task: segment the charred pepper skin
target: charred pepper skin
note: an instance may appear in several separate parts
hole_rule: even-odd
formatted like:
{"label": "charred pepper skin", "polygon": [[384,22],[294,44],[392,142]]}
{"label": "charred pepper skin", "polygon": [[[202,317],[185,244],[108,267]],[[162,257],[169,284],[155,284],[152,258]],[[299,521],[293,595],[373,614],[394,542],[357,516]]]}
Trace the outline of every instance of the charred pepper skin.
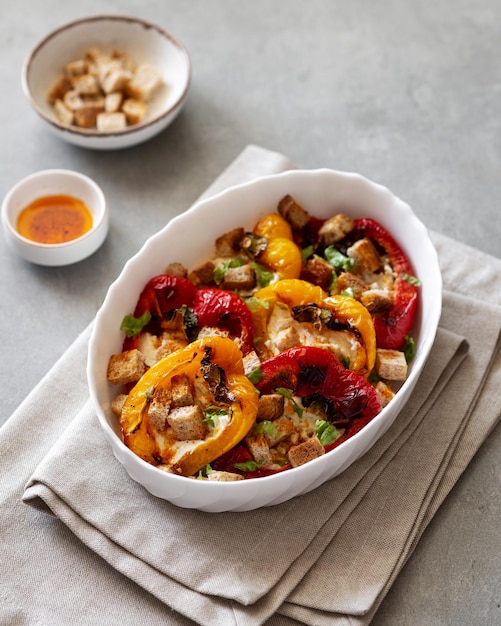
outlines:
{"label": "charred pepper skin", "polygon": [[192,305],[193,310],[198,319],[199,327],[217,327],[228,331],[232,337],[240,339],[242,352],[245,355],[254,349],[254,338],[253,319],[250,310],[240,297],[232,292],[215,288],[204,288],[196,290]]}
{"label": "charred pepper skin", "polygon": [[[188,279],[167,274],[161,274],[150,279],[144,287],[138,299],[133,316],[139,318],[146,312],[151,313],[151,321],[144,327],[143,331],[150,330],[159,333],[161,329],[161,323],[170,312],[183,306],[191,307],[197,290],[196,286]],[[123,350],[130,350],[137,347],[141,332],[131,337],[126,337],[123,344]]]}
{"label": "charred pepper skin", "polygon": [[378,348],[401,349],[413,327],[418,305],[418,290],[416,286],[408,281],[408,277],[412,275],[412,269],[408,260],[402,249],[389,232],[375,220],[369,218],[355,219],[355,227],[351,234],[357,239],[366,237],[372,240],[388,253],[390,263],[396,276],[394,286],[394,293],[393,304],[386,314],[374,319]]}
{"label": "charred pepper skin", "polygon": [[258,404],[258,398],[254,387],[245,375],[241,352],[231,339],[217,336],[211,336],[194,342],[186,347],[166,356],[149,369],[131,391],[126,399],[120,420],[123,439],[127,446],[145,461],[153,465],[169,464],[173,460],[176,441],[167,431],[163,432],[162,445],[154,438],[148,418],[148,403],[152,390],[159,388],[170,389],[172,377],[183,372],[193,381],[203,377],[203,369],[208,359],[223,371],[231,418],[225,427],[216,432],[209,433],[204,440],[194,441],[174,463],[173,471],[181,475],[188,476],[194,475],[213,460],[231,449],[242,440],[255,423]]}
{"label": "charred pepper skin", "polygon": [[[362,376],[353,371],[345,369],[333,354],[321,348],[313,347],[294,347],[263,362],[257,372],[255,387],[262,393],[274,393],[278,387],[290,389],[294,395],[303,398],[310,396],[319,396],[325,398],[333,407],[339,419],[346,422],[345,433],[334,442],[325,447],[326,452],[333,449],[352,436],[378,415],[382,408],[379,397],[373,386]],[[212,468],[236,472],[234,464],[252,460],[252,455],[242,443],[212,463]],[[256,478],[280,472],[291,468],[290,463],[278,469],[259,469],[252,471],[242,472],[246,478]]]}

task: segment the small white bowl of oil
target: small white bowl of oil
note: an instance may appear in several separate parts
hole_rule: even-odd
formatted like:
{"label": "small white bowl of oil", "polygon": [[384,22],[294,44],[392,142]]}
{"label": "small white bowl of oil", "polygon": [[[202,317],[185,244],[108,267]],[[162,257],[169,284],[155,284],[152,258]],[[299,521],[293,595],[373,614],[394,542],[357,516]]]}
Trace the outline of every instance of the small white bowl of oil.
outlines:
{"label": "small white bowl of oil", "polygon": [[59,266],[71,264],[83,260],[95,252],[102,244],[106,238],[109,226],[108,214],[105,197],[100,187],[90,178],[80,173],[62,169],[53,169],[35,173],[21,180],[5,196],[2,206],[2,222],[6,239],[10,245],[20,256],[33,263],[46,266]]}

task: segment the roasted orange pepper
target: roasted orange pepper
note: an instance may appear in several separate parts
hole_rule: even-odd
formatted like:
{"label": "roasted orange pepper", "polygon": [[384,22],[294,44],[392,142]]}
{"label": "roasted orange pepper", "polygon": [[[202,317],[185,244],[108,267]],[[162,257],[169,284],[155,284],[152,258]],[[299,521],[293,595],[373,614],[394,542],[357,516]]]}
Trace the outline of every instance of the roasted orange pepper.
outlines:
{"label": "roasted orange pepper", "polygon": [[[163,358],[149,369],[130,392],[125,402],[120,421],[124,442],[136,454],[153,465],[169,465],[174,472],[191,477],[212,461],[236,445],[254,425],[258,406],[258,396],[254,387],[245,375],[241,352],[231,339],[216,336],[212,336],[197,341]],[[153,393],[159,389],[171,392],[173,376],[184,374],[195,384],[205,378],[208,365],[217,370],[220,382],[214,405],[222,408],[221,414],[209,421],[204,439],[178,441],[168,423],[159,431],[158,426],[150,422],[148,410]]]}
{"label": "roasted orange pepper", "polygon": [[364,375],[368,375],[374,367],[376,355],[376,334],[373,319],[366,307],[356,300],[348,296],[338,295],[326,297],[321,306],[326,308],[332,311],[337,321],[354,329],[360,337],[365,349],[365,357],[361,356],[356,362],[350,364],[350,369]]}
{"label": "roasted orange pepper", "polygon": [[327,309],[333,316],[332,325],[354,331],[359,338],[362,345],[355,358],[349,364],[349,369],[357,372],[362,375],[368,375],[374,366],[376,353],[376,337],[373,320],[369,312],[362,304],[350,297],[341,295],[328,297],[326,293],[319,287],[298,279],[278,281],[258,291],[255,295],[257,302],[262,301],[268,304],[260,307],[256,305],[253,312],[255,336],[260,337],[264,340],[268,339],[267,326],[272,310],[270,303],[281,303],[291,309],[307,305],[315,305],[321,309]]}
{"label": "roasted orange pepper", "polygon": [[282,216],[277,213],[271,213],[259,219],[254,228],[254,231],[258,236],[267,238],[268,240],[279,237],[291,240],[293,239],[292,229],[290,225]]}
{"label": "roasted orange pepper", "polygon": [[281,279],[291,279],[298,278],[301,272],[302,264],[301,252],[297,245],[290,239],[283,237],[277,237],[269,239],[265,250],[257,256],[257,261],[278,274]]}

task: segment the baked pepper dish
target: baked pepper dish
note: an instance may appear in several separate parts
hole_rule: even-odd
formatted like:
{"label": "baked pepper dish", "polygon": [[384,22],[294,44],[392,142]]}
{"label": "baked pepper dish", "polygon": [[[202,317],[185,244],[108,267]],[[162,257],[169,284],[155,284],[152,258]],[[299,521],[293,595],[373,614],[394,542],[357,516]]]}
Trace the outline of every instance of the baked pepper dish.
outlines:
{"label": "baked pepper dish", "polygon": [[121,353],[110,356],[107,378],[119,390],[111,406],[120,424],[124,444],[142,459],[166,472],[203,480],[232,481],[271,475],[309,462],[343,443],[371,421],[392,399],[407,376],[408,363],[415,353],[412,333],[418,302],[419,284],[401,247],[377,221],[368,218],[352,219],[341,212],[324,221],[314,217],[288,194],[278,203],[277,211],[260,218],[251,232],[239,227],[221,235],[215,242],[215,255],[197,268],[187,268],[175,261],[161,274],[151,278],[140,293],[134,311],[125,317],[120,328],[125,334]]}

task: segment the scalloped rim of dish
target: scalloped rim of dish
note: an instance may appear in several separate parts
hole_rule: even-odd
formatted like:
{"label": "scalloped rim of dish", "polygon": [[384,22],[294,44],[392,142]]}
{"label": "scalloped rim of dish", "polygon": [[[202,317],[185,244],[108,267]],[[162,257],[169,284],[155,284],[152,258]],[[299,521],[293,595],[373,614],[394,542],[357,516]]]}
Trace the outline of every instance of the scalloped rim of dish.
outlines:
{"label": "scalloped rim of dish", "polygon": [[[386,431],[397,417],[408,399],[422,371],[434,342],[441,313],[442,289],[442,280],[436,251],[430,239],[426,228],[410,207],[387,188],[356,173],[321,168],[314,170],[293,170],[267,176],[231,187],[209,198],[199,201],[185,212],[175,217],[163,228],[148,239],[138,253],[127,261],[119,277],[110,287],[101,308],[97,313],[93,332],[90,340],[87,370],[91,400],[96,410],[98,418],[116,457],[130,476],[154,495],[182,507],[193,508],[209,512],[244,511],[280,503],[313,490],[328,480],[338,475],[367,452]],[[422,298],[420,302],[420,335],[415,356],[408,377],[395,397],[381,412],[362,429],[330,452],[301,466],[269,476],[233,482],[198,481],[167,473],[142,460],[125,445],[110,424],[104,412],[96,388],[91,382],[100,378],[96,370],[95,356],[99,348],[96,334],[105,317],[110,315],[109,306],[116,299],[128,277],[144,266],[144,259],[173,230],[181,230],[184,223],[190,224],[198,213],[214,210],[234,194],[240,194],[258,184],[266,185],[275,180],[285,181],[282,190],[287,189],[286,179],[300,175],[311,179],[334,176],[340,176],[363,185],[392,199],[407,216],[425,248],[436,282],[426,287],[433,293],[433,308],[427,311],[427,318],[423,321]],[[264,496],[267,486],[273,482],[284,486],[269,498]],[[329,472],[329,466],[335,465],[338,457],[342,460],[334,472]],[[294,479],[300,476],[304,488],[298,489]],[[328,477],[322,472],[317,472],[317,466],[326,468]],[[366,438],[369,442],[360,450],[360,445]],[[156,273],[153,269],[148,273],[149,278]],[[387,418],[389,412],[394,413],[392,419]],[[310,212],[315,215],[314,208],[309,207]],[[164,484],[159,489],[158,481]],[[254,499],[260,500],[256,506]],[[187,489],[191,495],[186,496]],[[238,501],[235,505],[234,495]],[[356,451],[355,456],[349,453]],[[427,324],[423,330],[425,320]]]}

